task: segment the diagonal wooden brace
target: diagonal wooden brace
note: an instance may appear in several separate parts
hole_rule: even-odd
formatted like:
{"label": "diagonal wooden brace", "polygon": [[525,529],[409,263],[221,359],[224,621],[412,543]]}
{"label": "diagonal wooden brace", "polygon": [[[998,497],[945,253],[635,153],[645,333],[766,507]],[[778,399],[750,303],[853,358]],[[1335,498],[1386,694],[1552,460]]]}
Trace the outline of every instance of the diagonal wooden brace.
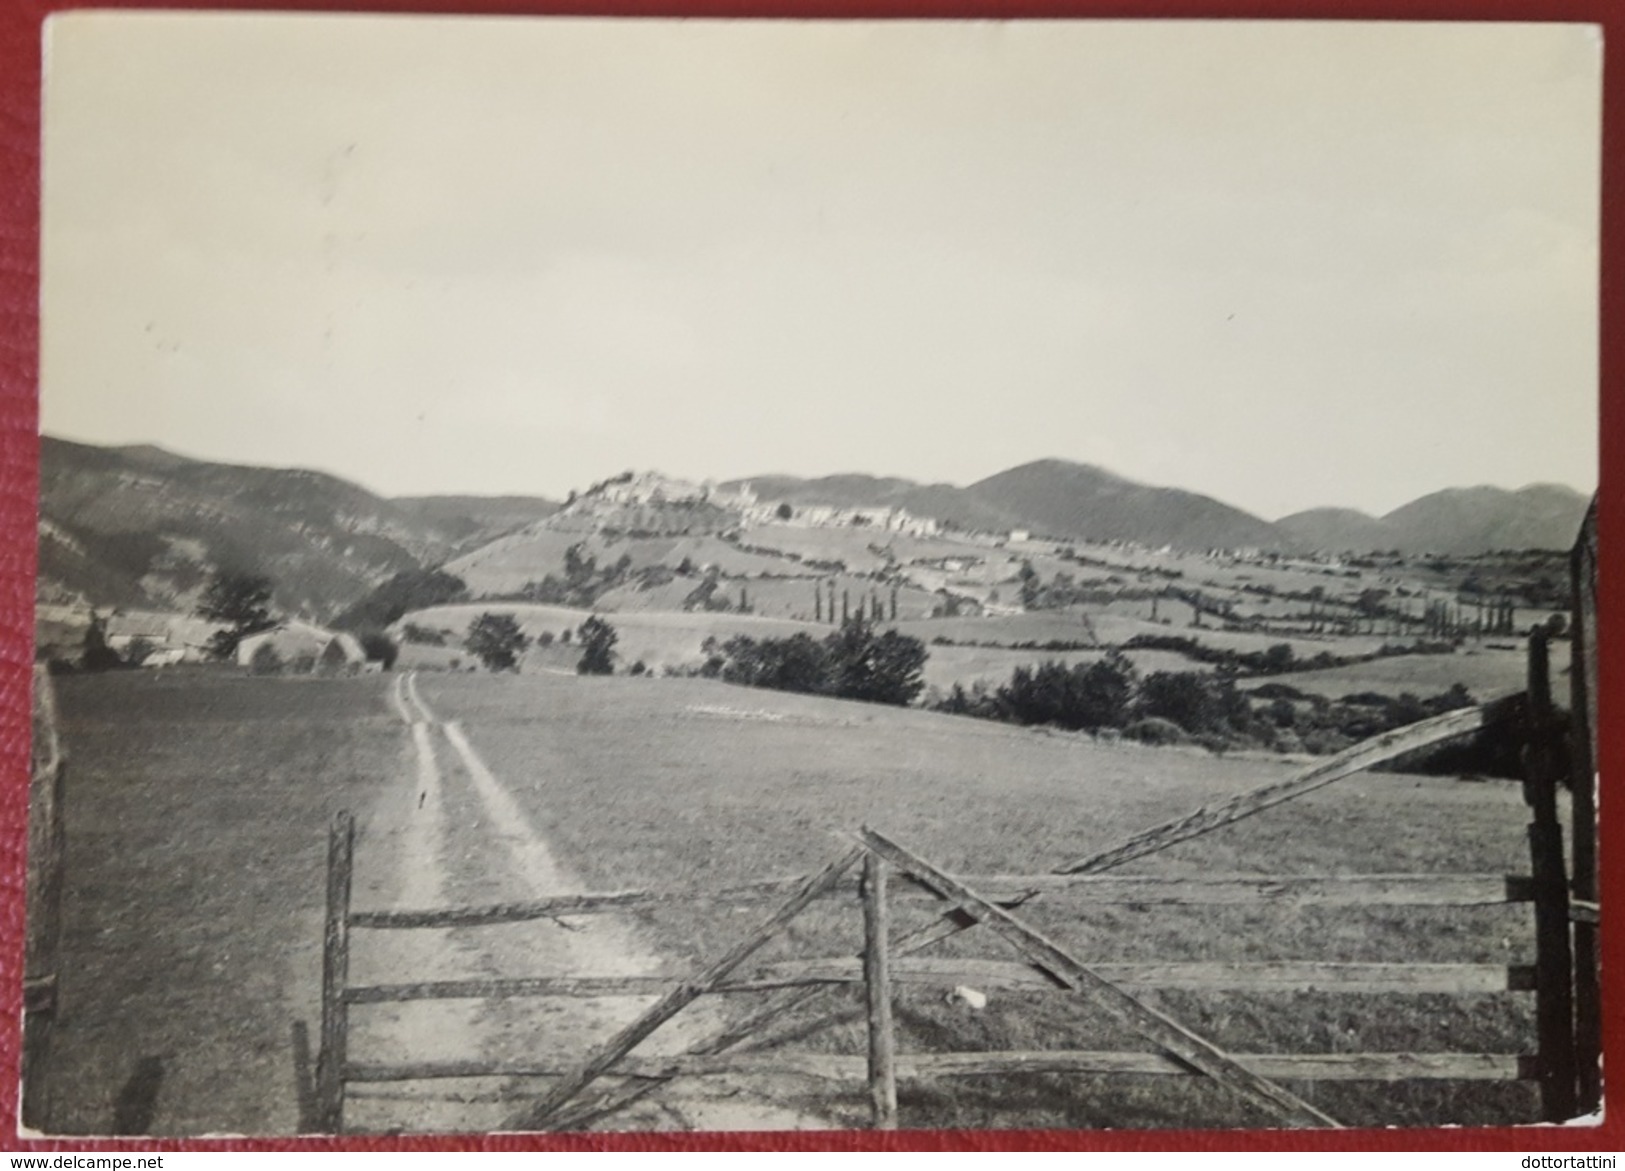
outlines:
{"label": "diagonal wooden brace", "polygon": [[858,846],[806,880],[793,896],[754,932],[693,980],[682,983],[588,1056],[523,1117],[520,1126],[529,1129],[547,1129],[562,1108],[659,1027],[693,1001],[717,985],[783,929],[798,914],[862,860],[866,850]]}
{"label": "diagonal wooden brace", "polygon": [[1212,1044],[1094,973],[1087,966],[1008,912],[904,848],[867,828],[859,836],[871,851],[926,884],[1011,943],[1030,961],[1089,998],[1093,1003],[1170,1054],[1293,1127],[1340,1126],[1332,1118],[1275,1083],[1248,1070]]}
{"label": "diagonal wooden brace", "polygon": [[1241,820],[1412,751],[1479,730],[1507,717],[1514,709],[1517,696],[1478,706],[1452,711],[1367,739],[1293,776],[1253,789],[1214,806],[1203,806],[1188,815],[1145,830],[1114,847],[1056,868],[1055,874],[1099,873]]}

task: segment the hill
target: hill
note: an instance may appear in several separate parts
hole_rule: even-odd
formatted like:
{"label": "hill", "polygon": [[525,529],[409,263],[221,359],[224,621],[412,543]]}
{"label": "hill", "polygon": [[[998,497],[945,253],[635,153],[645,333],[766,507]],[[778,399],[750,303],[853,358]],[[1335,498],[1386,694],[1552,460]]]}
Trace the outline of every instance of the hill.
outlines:
{"label": "hill", "polygon": [[276,584],[276,605],[287,611],[325,620],[394,574],[441,563],[466,548],[482,546],[514,524],[555,506],[527,499],[423,498],[394,502],[338,477],[314,471],[237,466],[190,459],[151,446],[101,447],[46,437],[41,438],[39,597],[43,600],[161,609],[188,609],[213,568],[226,566],[266,573]]}
{"label": "hill", "polygon": [[961,529],[1001,532],[1020,528],[1048,536],[1106,541],[1121,540],[1202,550],[1214,546],[1275,548],[1284,540],[1268,522],[1215,500],[1185,491],[1141,484],[1091,466],[1049,458],[1012,468],[965,487],[859,475],[841,475],[810,479],[773,475],[731,482],[733,490],[748,484],[760,499],[851,507],[899,507]]}
{"label": "hill", "polygon": [[1424,496],[1378,518],[1347,509],[1316,509],[1289,516],[1276,523],[1296,544],[1309,548],[1337,550],[1393,549],[1410,554],[1429,552],[1468,555],[1494,550],[1533,549],[1565,550],[1573,544],[1588,504],[1588,497],[1562,485],[1536,484],[1513,491],[1489,486],[1447,489]]}
{"label": "hill", "polygon": [[1395,546],[1404,551],[1433,551],[1449,553],[1472,553],[1490,549],[1567,549],[1573,545],[1588,504],[1588,497],[1559,485],[1532,485],[1513,491],[1487,486],[1450,489],[1425,496],[1386,515],[1382,520],[1398,535]]}
{"label": "hill", "polygon": [[1281,542],[1280,534],[1266,521],[1213,499],[1179,489],[1154,487],[1122,478],[1097,467],[1048,458],[1013,468],[972,484],[966,491],[982,502],[1021,517],[1025,526],[1037,533],[1101,541],[1126,540],[1154,546],[1171,545],[1187,549],[1273,547]]}
{"label": "hill", "polygon": [[437,526],[457,534],[462,542],[487,534],[514,531],[554,514],[562,507],[560,503],[540,497],[522,496],[504,496],[488,497],[452,495],[446,496],[395,497],[388,501],[404,514],[416,517],[420,523]]}
{"label": "hill", "polygon": [[1390,542],[1394,534],[1381,520],[1358,510],[1343,508],[1318,508],[1288,515],[1275,523],[1292,547],[1318,551],[1368,551],[1392,548]]}
{"label": "hill", "polygon": [[1353,509],[1329,507],[1305,510],[1272,523],[1202,494],[1138,483],[1097,467],[1048,458],[1012,468],[962,488],[947,484],[923,485],[906,479],[848,474],[818,478],[766,475],[723,485],[733,491],[748,485],[761,500],[846,507],[897,507],[965,529],[998,532],[1019,528],[1050,536],[1201,550],[1214,547],[1323,551],[1387,550],[1471,554],[1504,549],[1568,549],[1577,531],[1589,498],[1562,485],[1533,485],[1514,491],[1490,487],[1454,488],[1430,494],[1378,518]]}

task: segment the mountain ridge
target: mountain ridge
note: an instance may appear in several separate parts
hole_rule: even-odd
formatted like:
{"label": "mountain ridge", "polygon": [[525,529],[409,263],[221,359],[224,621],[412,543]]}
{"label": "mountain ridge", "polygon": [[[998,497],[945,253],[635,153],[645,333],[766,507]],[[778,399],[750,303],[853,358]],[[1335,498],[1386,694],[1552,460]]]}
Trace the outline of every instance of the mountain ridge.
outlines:
{"label": "mountain ridge", "polygon": [[[267,572],[277,583],[279,605],[287,612],[327,619],[397,572],[440,566],[570,510],[544,497],[448,495],[383,497],[337,475],[309,469],[255,467],[198,460],[149,444],[106,447],[41,436],[40,598],[112,605],[188,609],[213,569],[227,567]],[[1286,552],[1398,550],[1462,554],[1505,548],[1568,548],[1578,528],[1589,498],[1563,485],[1533,484],[1514,490],[1483,486],[1441,489],[1375,518],[1354,509],[1310,509],[1270,522],[1202,493],[1141,483],[1095,466],[1050,457],[1019,465],[964,486],[858,473],[808,478],[779,474],[727,481],[719,489],[735,496],[748,484],[760,501],[866,509],[896,509],[963,529],[1186,548],[1253,548]]]}

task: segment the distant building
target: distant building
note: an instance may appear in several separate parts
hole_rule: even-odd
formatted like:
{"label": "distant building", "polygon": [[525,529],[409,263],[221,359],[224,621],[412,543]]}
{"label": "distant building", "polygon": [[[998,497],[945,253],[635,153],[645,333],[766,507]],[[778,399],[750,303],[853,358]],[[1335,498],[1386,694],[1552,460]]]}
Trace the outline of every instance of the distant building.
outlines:
{"label": "distant building", "polygon": [[216,627],[206,620],[189,615],[154,612],[129,612],[115,611],[105,621],[107,646],[126,657],[134,644],[144,646],[149,650],[140,665],[146,667],[159,667],[184,662],[199,662],[209,658],[209,639]]}

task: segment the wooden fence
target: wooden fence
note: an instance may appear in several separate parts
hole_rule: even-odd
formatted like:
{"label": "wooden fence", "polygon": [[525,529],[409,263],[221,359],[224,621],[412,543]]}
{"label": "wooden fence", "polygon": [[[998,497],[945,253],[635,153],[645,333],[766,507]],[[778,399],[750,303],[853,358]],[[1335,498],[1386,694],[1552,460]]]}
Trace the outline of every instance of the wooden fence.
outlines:
{"label": "wooden fence", "polygon": [[1598,504],[1594,497],[1571,555],[1572,610],[1571,635],[1569,775],[1572,800],[1572,841],[1571,916],[1573,920],[1577,1109],[1586,1115],[1597,1111],[1602,1104],[1600,958],[1598,936],[1600,917],[1597,861],[1599,844],[1596,815],[1599,778],[1597,768],[1598,693],[1597,594],[1598,568]]}
{"label": "wooden fence", "polygon": [[23,1126],[40,1131],[49,1131],[48,1071],[53,1023],[56,1017],[64,851],[63,802],[66,762],[60,746],[53,684],[43,665],[33,674],[31,765],[23,990],[22,1083],[19,1119]]}
{"label": "wooden fence", "polygon": [[[1145,830],[1113,846],[1035,875],[951,875],[902,844],[868,828],[856,835],[852,847],[813,876],[700,892],[624,891],[470,907],[360,912],[349,905],[355,834],[349,814],[338,815],[331,831],[315,1130],[342,1131],[347,1085],[477,1077],[552,1078],[553,1085],[521,1119],[528,1129],[579,1129],[624,1109],[680,1076],[787,1073],[867,1081],[873,1126],[897,1126],[897,1080],[995,1073],[1119,1073],[1206,1076],[1286,1126],[1337,1126],[1336,1120],[1282,1085],[1281,1081],[1537,1080],[1545,1119],[1558,1122],[1595,1109],[1600,1099],[1594,760],[1595,698],[1595,510],[1576,550],[1572,720],[1565,721],[1553,705],[1546,634],[1531,637],[1526,693],[1438,716],[1368,740],[1293,775]],[[1106,873],[1407,754],[1492,727],[1511,727],[1523,746],[1531,873],[1271,876],[1129,877]],[[1017,914],[1039,898],[1065,898],[1082,904],[1199,905],[1289,902],[1333,906],[1471,907],[1528,902],[1534,910],[1537,961],[1531,966],[1444,963],[1089,963]],[[692,899],[728,909],[743,904],[777,904],[754,931],[700,972],[684,976],[573,976],[451,980],[360,986],[347,982],[353,931],[473,927],[630,910]],[[1526,992],[1534,996],[1538,1043],[1533,1053],[1230,1053],[1222,1050],[1138,995],[1157,988],[1416,993]],[[425,1061],[387,1064],[356,1062],[346,1052],[351,1006],[429,999],[657,995],[659,999],[581,1060]],[[918,983],[1054,990],[1080,997],[1151,1044],[1146,1052],[1055,1050],[898,1054],[891,1013],[894,987]],[[854,984],[862,985],[869,1043],[864,1057],[741,1049],[774,1021]],[[815,900],[859,899],[865,928],[860,952],[748,966],[752,958]],[[773,992],[766,1005],[717,1029],[678,1056],[640,1056],[639,1044],[700,996]],[[998,935],[1021,956],[1021,961],[923,957],[925,948],[975,928]],[[943,912],[922,928],[895,935],[889,908],[903,899],[931,899]],[[1557,790],[1567,780],[1572,790],[1573,881],[1566,866]]]}
{"label": "wooden fence", "polygon": [[[1510,718],[1528,722],[1522,702],[1505,701],[1443,715],[1357,746],[1290,778],[1193,813],[1042,875],[952,876],[884,835],[865,829],[851,849],[814,876],[704,892],[626,891],[472,907],[406,911],[355,911],[348,904],[355,829],[346,814],[336,819],[331,838],[321,1058],[318,1064],[318,1130],[339,1131],[348,1084],[491,1076],[554,1077],[555,1085],[527,1114],[527,1126],[571,1129],[614,1113],[678,1076],[786,1072],[868,1080],[875,1126],[896,1125],[896,1079],[1001,1072],[1109,1072],[1208,1076],[1289,1126],[1329,1126],[1336,1121],[1278,1084],[1278,1080],[1540,1079],[1547,1117],[1574,1113],[1574,1033],[1555,1024],[1565,1009],[1568,948],[1550,939],[1551,915],[1566,914],[1566,891],[1552,886],[1545,783],[1530,783],[1538,815],[1530,831],[1535,874],[1123,877],[1102,872],[1252,815],[1393,758]],[[1333,906],[1479,906],[1532,902],[1542,928],[1540,958],[1533,967],[1478,964],[1356,963],[1087,963],[1014,914],[1040,897],[1063,897],[1086,904],[1195,905],[1289,902]],[[466,927],[615,912],[697,898],[722,907],[782,901],[757,929],[703,971],[691,976],[577,976],[450,980],[363,986],[346,982],[352,931]],[[1539,1051],[1531,1055],[1421,1053],[1227,1054],[1136,995],[1157,988],[1420,993],[1533,992],[1540,1017]],[[548,1060],[369,1063],[351,1061],[346,1048],[350,1007],[424,999],[660,995],[659,1000],[576,1066]],[[1155,1052],[1028,1051],[896,1054],[890,1017],[892,988],[915,983],[1071,990],[1154,1044]],[[730,1053],[775,1020],[837,987],[863,984],[871,1039],[866,1060],[820,1054]],[[815,899],[860,898],[865,927],[861,953],[760,965],[741,975],[747,962]],[[777,1000],[679,1056],[639,1057],[638,1044],[701,995],[775,991]],[[917,952],[980,924],[1003,937],[1023,956],[1023,962],[919,957]],[[942,903],[945,913],[925,928],[894,938],[888,928],[888,903],[924,897]],[[602,1078],[617,1083],[585,1104],[580,1095]],[[902,879],[888,894],[888,875]]]}

